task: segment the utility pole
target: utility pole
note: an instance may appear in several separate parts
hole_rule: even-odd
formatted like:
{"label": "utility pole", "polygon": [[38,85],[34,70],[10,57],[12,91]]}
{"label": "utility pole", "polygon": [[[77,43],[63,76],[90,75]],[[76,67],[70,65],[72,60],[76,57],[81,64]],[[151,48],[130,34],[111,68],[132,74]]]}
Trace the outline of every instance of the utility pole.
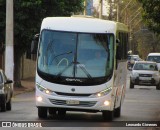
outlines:
{"label": "utility pole", "polygon": [[112,20],[113,14],[113,4],[112,0],[109,0],[109,15],[108,19],[111,20]]}
{"label": "utility pole", "polygon": [[84,15],[86,15],[87,2],[87,0],[84,0]]}
{"label": "utility pole", "polygon": [[100,7],[99,18],[102,19],[103,6],[103,0],[100,0],[99,3],[100,3]]}
{"label": "utility pole", "polygon": [[14,48],[13,43],[13,0],[6,0],[6,40],[5,55],[5,72],[8,78],[12,80],[14,80],[14,59],[12,58],[14,58],[13,54],[14,56],[13,49],[14,51],[13,46]]}
{"label": "utility pole", "polygon": [[119,9],[119,4],[120,4],[119,0],[117,2],[117,22],[119,22],[119,16],[120,18],[119,14],[120,16]]}

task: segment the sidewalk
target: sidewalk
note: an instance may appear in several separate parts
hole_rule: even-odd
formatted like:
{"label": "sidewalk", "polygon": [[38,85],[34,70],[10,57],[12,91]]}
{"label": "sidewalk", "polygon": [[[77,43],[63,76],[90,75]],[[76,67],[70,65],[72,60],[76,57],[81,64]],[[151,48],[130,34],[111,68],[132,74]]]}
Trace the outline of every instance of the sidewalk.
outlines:
{"label": "sidewalk", "polygon": [[21,83],[23,87],[21,88],[19,88],[15,87],[14,90],[14,96],[22,93],[34,91],[35,87],[35,78],[33,77],[29,78],[26,79],[22,80],[21,79]]}

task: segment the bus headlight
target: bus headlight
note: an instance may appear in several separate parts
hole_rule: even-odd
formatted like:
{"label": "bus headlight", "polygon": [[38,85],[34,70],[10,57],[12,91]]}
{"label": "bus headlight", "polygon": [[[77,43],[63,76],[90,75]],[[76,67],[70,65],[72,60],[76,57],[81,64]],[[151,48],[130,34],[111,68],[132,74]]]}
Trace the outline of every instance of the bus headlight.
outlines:
{"label": "bus headlight", "polygon": [[36,85],[37,87],[40,91],[46,93],[44,94],[48,94],[50,95],[54,92],[53,91],[46,88],[45,88],[39,84],[37,83]]}
{"label": "bus headlight", "polygon": [[102,91],[94,94],[90,97],[101,97],[106,95],[111,92],[112,88],[111,86]]}

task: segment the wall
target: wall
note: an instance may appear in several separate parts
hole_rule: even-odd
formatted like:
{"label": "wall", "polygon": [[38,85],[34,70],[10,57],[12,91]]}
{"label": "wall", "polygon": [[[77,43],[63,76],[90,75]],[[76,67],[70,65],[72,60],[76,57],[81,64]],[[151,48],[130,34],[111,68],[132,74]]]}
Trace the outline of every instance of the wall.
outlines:
{"label": "wall", "polygon": [[24,58],[27,56],[24,55],[21,61],[21,79],[27,79],[25,78],[35,77],[36,69],[36,61],[34,60]]}

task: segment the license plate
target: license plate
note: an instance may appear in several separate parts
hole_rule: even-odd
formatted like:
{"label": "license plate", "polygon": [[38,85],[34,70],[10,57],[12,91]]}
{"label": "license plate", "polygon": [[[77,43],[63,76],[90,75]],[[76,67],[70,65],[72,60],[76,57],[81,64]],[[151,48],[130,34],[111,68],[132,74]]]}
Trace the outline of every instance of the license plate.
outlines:
{"label": "license plate", "polygon": [[151,77],[140,77],[140,80],[151,80]]}
{"label": "license plate", "polygon": [[70,105],[79,104],[79,101],[77,100],[68,100],[67,99],[66,104]]}

